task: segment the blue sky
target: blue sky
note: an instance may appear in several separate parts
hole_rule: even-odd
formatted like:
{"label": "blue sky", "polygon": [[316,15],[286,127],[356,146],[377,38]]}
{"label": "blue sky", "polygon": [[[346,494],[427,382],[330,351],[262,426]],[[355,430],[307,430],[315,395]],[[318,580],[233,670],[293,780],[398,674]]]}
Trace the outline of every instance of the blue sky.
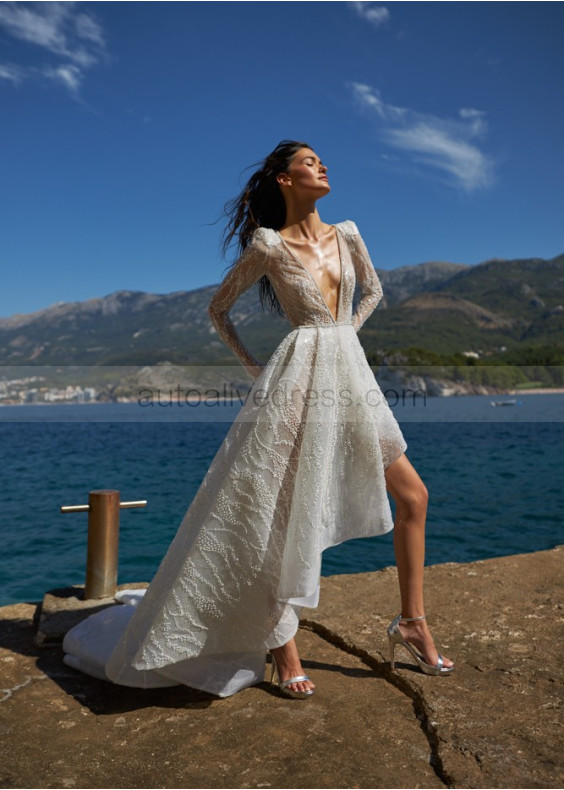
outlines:
{"label": "blue sky", "polygon": [[284,137],[308,141],[328,165],[332,192],[317,204],[324,222],[354,219],[378,268],[389,269],[436,259],[473,264],[492,258],[551,257],[564,252],[563,220],[564,110],[561,85],[564,76],[563,9],[560,2],[0,2],[1,267],[0,316],[37,310],[59,301],[83,300],[122,289],[165,293],[219,283],[227,265],[219,250],[221,223],[214,224],[226,200],[237,194],[251,171],[243,170],[263,157]]}

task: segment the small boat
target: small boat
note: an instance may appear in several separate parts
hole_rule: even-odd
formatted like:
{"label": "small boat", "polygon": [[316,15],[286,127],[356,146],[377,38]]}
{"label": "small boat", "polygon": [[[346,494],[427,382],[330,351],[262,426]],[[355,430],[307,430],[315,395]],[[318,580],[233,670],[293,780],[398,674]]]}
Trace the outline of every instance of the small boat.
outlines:
{"label": "small boat", "polygon": [[491,401],[491,405],[494,406],[507,406],[514,405],[517,403],[517,399],[509,399],[511,400],[497,401]]}

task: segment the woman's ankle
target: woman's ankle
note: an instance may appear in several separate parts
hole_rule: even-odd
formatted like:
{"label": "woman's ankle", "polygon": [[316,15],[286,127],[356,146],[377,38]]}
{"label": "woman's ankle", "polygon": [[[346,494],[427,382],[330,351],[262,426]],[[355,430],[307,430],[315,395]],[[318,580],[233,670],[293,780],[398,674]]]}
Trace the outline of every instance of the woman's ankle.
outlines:
{"label": "woman's ankle", "polygon": [[418,622],[426,620],[426,614],[422,614],[418,615],[405,616],[401,615],[400,616],[399,622],[403,622],[407,623],[414,622]]}

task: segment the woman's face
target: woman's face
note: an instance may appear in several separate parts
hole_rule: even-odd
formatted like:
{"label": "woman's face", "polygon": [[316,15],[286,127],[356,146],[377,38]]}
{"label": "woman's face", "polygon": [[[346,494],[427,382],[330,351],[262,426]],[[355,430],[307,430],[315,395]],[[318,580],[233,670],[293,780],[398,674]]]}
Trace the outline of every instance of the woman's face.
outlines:
{"label": "woman's face", "polygon": [[312,149],[302,148],[293,157],[286,173],[282,174],[278,177],[281,186],[289,188],[293,191],[305,192],[320,197],[331,191],[327,175],[327,168]]}

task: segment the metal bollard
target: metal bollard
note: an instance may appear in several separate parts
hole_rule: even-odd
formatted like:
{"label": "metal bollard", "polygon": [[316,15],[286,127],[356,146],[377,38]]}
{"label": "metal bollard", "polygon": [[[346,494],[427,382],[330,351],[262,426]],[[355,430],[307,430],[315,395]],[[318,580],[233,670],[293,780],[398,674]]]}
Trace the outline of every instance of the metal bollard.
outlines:
{"label": "metal bollard", "polygon": [[147,500],[120,502],[120,492],[115,490],[99,490],[89,492],[89,501],[88,505],[61,506],[60,513],[88,512],[88,541],[86,581],[84,599],[95,599],[115,596],[117,581],[119,530],[119,511],[123,508],[134,508],[146,506]]}

